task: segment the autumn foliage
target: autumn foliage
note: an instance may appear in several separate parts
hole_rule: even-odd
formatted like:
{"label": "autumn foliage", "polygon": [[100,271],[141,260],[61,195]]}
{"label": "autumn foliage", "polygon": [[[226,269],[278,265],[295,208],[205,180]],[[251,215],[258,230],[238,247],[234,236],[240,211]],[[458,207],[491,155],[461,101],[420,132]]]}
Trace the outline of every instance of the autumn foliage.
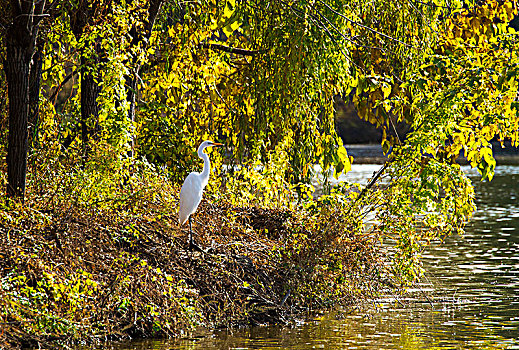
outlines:
{"label": "autumn foliage", "polygon": [[[179,3],[160,0],[112,1],[81,1],[2,1],[2,72],[22,71],[0,75],[0,92],[9,99],[0,100],[0,154],[8,160],[2,167],[2,184],[9,189],[0,202],[0,323],[8,328],[0,336],[0,344],[39,346],[138,336],[175,336],[202,324],[210,326],[284,322],[295,314],[339,304],[348,305],[382,293],[401,291],[422,277],[421,253],[430,243],[452,233],[461,233],[475,208],[473,187],[456,160],[461,155],[489,181],[496,165],[491,140],[518,146],[517,88],[517,34],[510,24],[518,12],[514,1],[461,2],[363,1],[359,0],[275,1],[199,0]],[[382,148],[390,158],[365,186],[343,182],[331,185],[331,179],[349,171],[353,161],[334,129],[334,102],[338,96],[353,103],[360,117],[383,129]],[[204,254],[188,252],[185,245],[185,232],[176,221],[179,186],[188,173],[201,167],[195,149],[206,138],[226,144],[222,152],[211,152],[213,172],[194,225],[202,246],[210,249]],[[399,136],[395,124],[406,123],[410,132]],[[12,59],[23,52],[24,60]],[[322,191],[314,191],[317,180]]]}

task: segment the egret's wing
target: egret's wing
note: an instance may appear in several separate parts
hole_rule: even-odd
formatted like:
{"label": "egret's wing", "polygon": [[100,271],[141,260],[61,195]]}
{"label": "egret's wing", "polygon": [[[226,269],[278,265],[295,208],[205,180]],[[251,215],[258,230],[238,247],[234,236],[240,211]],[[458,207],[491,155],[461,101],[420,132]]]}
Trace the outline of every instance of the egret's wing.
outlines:
{"label": "egret's wing", "polygon": [[193,214],[196,210],[201,200],[202,196],[203,188],[199,178],[201,176],[197,173],[192,171],[186,178],[183,184],[180,192],[179,211],[179,219],[181,226],[188,219],[189,215]]}

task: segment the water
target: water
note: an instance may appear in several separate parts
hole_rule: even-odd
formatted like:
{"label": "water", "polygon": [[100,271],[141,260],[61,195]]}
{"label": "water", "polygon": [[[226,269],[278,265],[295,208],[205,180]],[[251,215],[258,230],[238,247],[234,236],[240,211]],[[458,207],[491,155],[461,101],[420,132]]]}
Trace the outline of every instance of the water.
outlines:
{"label": "water", "polygon": [[[289,327],[257,327],[232,331],[213,331],[201,332],[200,337],[180,340],[135,342],[113,346],[119,349],[519,349],[519,166],[505,166],[496,168],[496,175],[491,183],[480,183],[475,172],[469,171],[476,187],[478,211],[463,237],[456,236],[450,237],[442,244],[435,244],[426,251],[423,258],[428,271],[427,280],[413,293],[417,296],[405,302],[406,306],[393,301],[382,301],[377,311],[368,313],[362,312],[345,313],[338,311]],[[347,176],[353,180],[364,181],[380,166],[358,165]]]}

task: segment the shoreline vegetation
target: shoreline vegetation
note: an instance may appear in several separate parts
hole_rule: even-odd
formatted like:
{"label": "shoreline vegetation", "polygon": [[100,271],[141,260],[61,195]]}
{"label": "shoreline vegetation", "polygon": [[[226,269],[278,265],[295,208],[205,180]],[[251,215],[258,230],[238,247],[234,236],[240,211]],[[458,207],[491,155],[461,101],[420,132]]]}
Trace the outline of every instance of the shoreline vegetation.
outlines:
{"label": "shoreline vegetation", "polygon": [[0,347],[11,348],[42,347],[65,347],[102,341],[154,337],[174,337],[188,334],[197,327],[233,327],[264,324],[286,324],[312,311],[338,306],[353,306],[372,301],[379,293],[395,291],[398,283],[392,279],[387,254],[377,233],[359,234],[355,216],[347,214],[345,204],[315,200],[291,208],[283,207],[237,206],[226,203],[225,194],[206,193],[193,221],[197,243],[206,249],[205,253],[187,251],[187,227],[179,228],[177,210],[179,187],[171,184],[164,172],[148,164],[134,165],[130,176],[122,169],[103,169],[100,165],[68,168],[62,160],[60,165],[47,163],[33,168],[25,205],[4,200],[0,212]]}
{"label": "shoreline vegetation", "polygon": [[[372,302],[381,294],[404,292],[404,284],[394,269],[390,249],[377,229],[367,233],[358,225],[362,204],[350,211],[353,200],[337,201],[326,195],[299,203],[292,208],[278,205],[233,205],[227,200],[224,188],[207,192],[193,220],[197,241],[207,252],[187,251],[187,226],[179,228],[177,212],[179,186],[172,184],[165,171],[146,163],[132,165],[131,174],[123,163],[117,170],[109,160],[105,169],[99,164],[83,167],[61,161],[54,164],[44,162],[33,169],[25,206],[4,200],[0,213],[0,301],[1,319],[0,346],[8,348],[44,347],[65,347],[114,340],[186,336],[200,326],[214,328],[267,324],[287,324],[312,312],[326,310],[336,306],[355,307]],[[378,147],[357,145],[347,150],[365,155],[359,159],[376,163],[380,158],[375,155]]]}

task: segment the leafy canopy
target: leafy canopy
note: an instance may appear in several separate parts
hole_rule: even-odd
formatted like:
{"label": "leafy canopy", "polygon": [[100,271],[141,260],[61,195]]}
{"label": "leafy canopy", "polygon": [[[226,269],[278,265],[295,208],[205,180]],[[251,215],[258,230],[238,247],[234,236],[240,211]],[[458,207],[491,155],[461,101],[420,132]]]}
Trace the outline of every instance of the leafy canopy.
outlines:
{"label": "leafy canopy", "polygon": [[[377,217],[376,233],[397,241],[396,266],[413,278],[419,274],[419,254],[424,245],[436,237],[462,230],[474,208],[471,183],[453,161],[462,151],[485,178],[491,179],[495,165],[489,140],[509,138],[517,146],[517,33],[507,25],[518,10],[512,2],[488,1],[475,6],[457,1],[362,1],[358,0],[272,1],[199,0],[187,2],[166,2],[148,41],[132,45],[131,27],[143,32],[150,0],[127,2],[99,1],[82,33],[74,33],[71,12],[77,2],[62,1],[56,6],[52,25],[42,26],[43,64],[40,134],[41,144],[59,157],[80,151],[80,87],[77,72],[84,68],[95,73],[99,89],[101,135],[98,146],[99,154],[91,160],[105,166],[108,160],[131,164],[126,155],[135,137],[138,156],[168,167],[173,183],[180,183],[188,172],[201,165],[194,150],[203,139],[225,141],[227,154],[212,153],[215,172],[227,171],[227,176],[214,176],[209,193],[229,199],[240,205],[246,199],[259,205],[296,205],[295,197],[307,199],[316,163],[326,175],[349,171],[352,162],[334,128],[334,100],[337,95],[353,101],[360,117],[384,129],[383,149],[391,152],[391,161],[380,177],[388,182],[358,190],[345,186],[328,203],[350,203],[347,212],[353,215],[370,212]],[[137,115],[135,120],[128,119],[127,78],[139,65]],[[400,121],[409,124],[412,130],[406,137],[396,134],[394,125]],[[72,142],[64,152],[63,145],[68,138]]]}

